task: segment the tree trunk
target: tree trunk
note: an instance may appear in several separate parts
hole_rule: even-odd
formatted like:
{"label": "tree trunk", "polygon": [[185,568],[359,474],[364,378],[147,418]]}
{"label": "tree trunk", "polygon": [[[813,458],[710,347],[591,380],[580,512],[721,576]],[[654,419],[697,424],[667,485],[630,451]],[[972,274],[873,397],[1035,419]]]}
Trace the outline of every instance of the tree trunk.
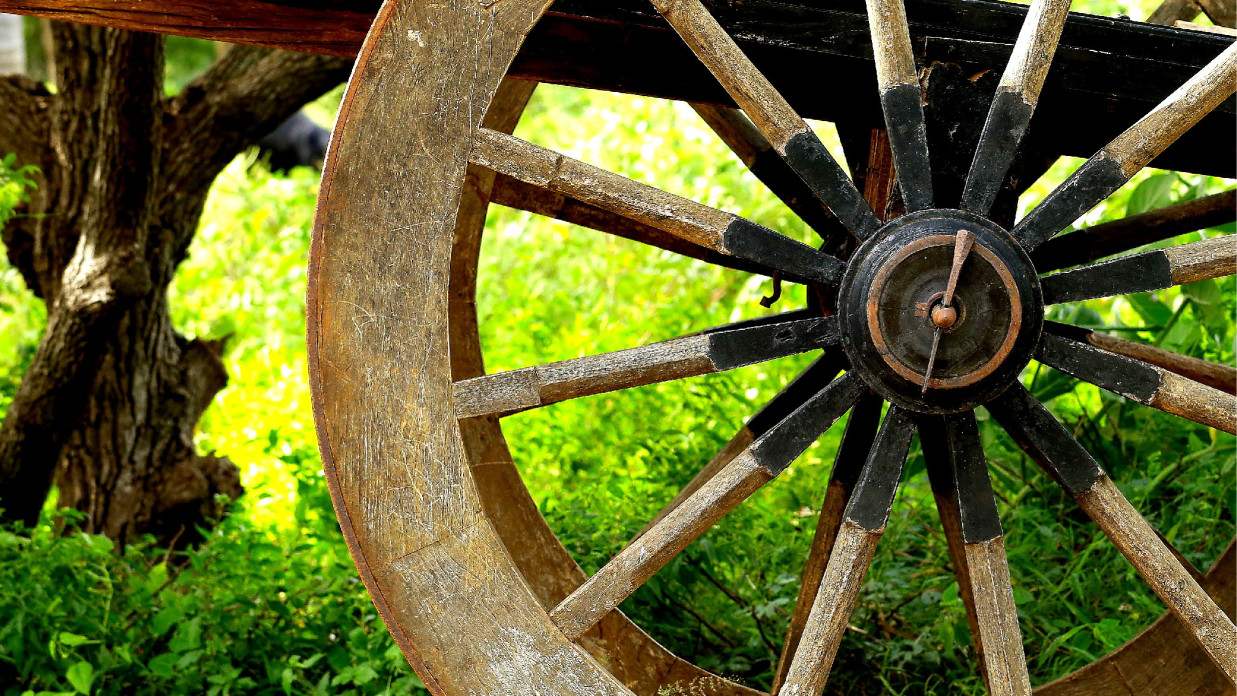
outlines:
{"label": "tree trunk", "polygon": [[26,79],[0,77],[0,152],[16,151],[23,162],[41,165],[44,176],[27,217],[3,230],[8,257],[48,308],[48,325],[0,429],[0,504],[7,518],[35,522],[54,477],[60,488],[60,503],[86,513],[85,529],[120,540],[145,532],[184,543],[194,541],[195,528],[222,514],[216,496],[234,498],[242,493],[237,468],[226,459],[196,453],[192,437],[199,417],[228,379],[221,359],[222,341],[189,340],[173,331],[166,291],[193,238],[211,181],[228,162],[303,105],[346,77],[347,63],[339,59],[234,47],[198,80],[172,99],[162,96],[163,39],[158,36],[61,23],[52,28],[55,96]]}

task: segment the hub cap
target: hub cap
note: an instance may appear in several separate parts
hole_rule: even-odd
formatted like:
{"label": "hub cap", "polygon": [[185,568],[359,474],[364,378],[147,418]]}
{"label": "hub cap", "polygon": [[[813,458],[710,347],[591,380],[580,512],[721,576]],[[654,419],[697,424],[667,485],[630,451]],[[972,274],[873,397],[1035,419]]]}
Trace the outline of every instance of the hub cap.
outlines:
{"label": "hub cap", "polygon": [[[971,409],[1002,392],[1029,362],[1043,325],[1043,304],[1038,280],[1029,258],[1009,233],[983,218],[958,210],[931,210],[901,217],[878,231],[853,255],[839,290],[838,305],[843,324],[843,345],[854,369],[873,389],[892,402],[920,412],[947,413]],[[948,306],[943,302],[960,232],[974,234],[974,244],[961,264],[954,296]]]}

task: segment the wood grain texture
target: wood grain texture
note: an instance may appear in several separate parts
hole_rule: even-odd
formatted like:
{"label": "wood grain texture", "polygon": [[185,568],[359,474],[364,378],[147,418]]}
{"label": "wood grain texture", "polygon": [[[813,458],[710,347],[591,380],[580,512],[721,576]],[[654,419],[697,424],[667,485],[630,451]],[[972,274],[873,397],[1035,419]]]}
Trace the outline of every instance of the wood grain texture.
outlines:
{"label": "wood grain texture", "polygon": [[777,692],[777,696],[818,696],[824,689],[842,637],[847,627],[865,577],[883,530],[871,531],[849,520],[841,525],[832,548],[828,564],[785,681]]}
{"label": "wood grain texture", "polygon": [[1053,304],[1116,296],[1162,289],[1185,283],[1233,275],[1237,270],[1237,236],[1226,235],[1146,252],[1131,254],[1041,277],[1045,304]]}
{"label": "wood grain texture", "polygon": [[1225,235],[1196,242],[1165,248],[1162,253],[1168,258],[1173,284],[1180,284],[1237,274],[1237,235]]}
{"label": "wood grain texture", "polygon": [[1091,489],[1075,496],[1079,504],[1137,570],[1160,598],[1190,632],[1231,683],[1237,682],[1237,627],[1180,564],[1146,521],[1130,504],[1107,476],[1102,476]]}
{"label": "wood grain texture", "polygon": [[718,80],[740,108],[744,111],[778,151],[784,153],[787,144],[794,136],[809,131],[807,124],[748,58],[699,0],[654,0],[653,4]]}
{"label": "wood grain texture", "polygon": [[[491,197],[492,203],[548,217],[620,237],[711,264],[771,277],[778,270],[751,261],[723,254],[646,224],[505,175],[497,175],[494,181]],[[781,279],[793,282],[806,282],[791,274],[783,274]]]}
{"label": "wood grain texture", "polygon": [[1202,6],[1195,0],[1163,0],[1155,10],[1144,20],[1149,23],[1172,26],[1178,21],[1187,21],[1192,20],[1202,13]]}
{"label": "wood grain texture", "polygon": [[552,619],[567,637],[575,638],[584,633],[618,605],[690,543],[774,476],[749,453],[744,452],[732,460],[685,501],[613,558],[551,612]]}
{"label": "wood grain texture", "polygon": [[231,43],[255,45],[351,58],[355,57],[373,21],[380,3],[368,0],[357,3],[327,1],[314,3],[276,2],[260,0],[179,0],[159,3],[157,9],[144,0],[91,0],[87,2],[69,2],[65,0],[17,0],[0,3],[0,11],[42,17],[50,19],[108,26],[131,30],[163,33]]}
{"label": "wood grain texture", "polygon": [[453,388],[456,417],[465,418],[481,415],[503,415],[579,397],[711,373],[717,370],[708,356],[709,337],[697,335],[619,351],[482,376],[456,383]]}
{"label": "wood grain texture", "polygon": [[1223,365],[1166,350],[1158,347],[1135,342],[1099,332],[1087,331],[1085,337],[1086,341],[1097,348],[1163,368],[1194,381],[1229,394],[1237,395],[1237,369],[1230,365]]}
{"label": "wood grain texture", "polygon": [[504,133],[482,128],[474,142],[470,161],[516,179],[575,199],[651,226],[721,254],[737,256],[764,266],[771,266],[789,275],[831,284],[839,279],[842,269],[841,261],[814,248],[744,219],[579,161]]}
{"label": "wood grain texture", "polygon": [[1090,262],[1116,254],[1130,251],[1138,247],[1188,233],[1232,222],[1237,218],[1237,188],[1225,192],[1187,201],[1107,222],[1055,237],[1038,247],[1032,255],[1032,260],[1038,272],[1043,273]]}
{"label": "wood grain texture", "polygon": [[979,634],[978,643],[982,643],[986,682],[990,696],[1030,696],[1031,688],[1003,539],[998,537],[987,541],[964,544],[964,550],[967,561],[967,580],[970,584],[970,594],[973,599]]}
{"label": "wood grain texture", "polygon": [[703,485],[712,479],[740,454],[749,447],[756,437],[748,427],[743,427],[727,443],[676,495],[672,500],[668,503],[633,537],[632,542],[639,538],[677,508]]}
{"label": "wood grain texture", "polygon": [[1199,0],[1199,4],[1202,6],[1203,10],[1214,23],[1215,25],[1231,29],[1237,29],[1237,7],[1234,7],[1233,3],[1225,0]]}
{"label": "wood grain texture", "polygon": [[1174,26],[1178,28],[1216,33],[1221,35],[1237,37],[1237,29],[1224,26],[1198,24],[1193,22],[1179,20],[1174,22]]}
{"label": "wood grain texture", "polygon": [[902,0],[866,0],[873,51],[875,59],[878,85],[882,91],[898,85],[919,85],[914,55],[911,43],[905,8]]}
{"label": "wood grain texture", "polygon": [[1025,103],[1032,106],[1037,104],[1053,58],[1072,0],[1032,0],[1027,16],[1017,38],[1008,64],[997,89],[1019,94]]}
{"label": "wood grain texture", "polygon": [[986,652],[973,593],[968,557],[962,531],[962,525],[955,480],[944,434],[943,423],[937,418],[934,422],[920,428],[920,437],[930,482],[945,538],[953,571],[958,583],[960,597],[964,605],[980,671],[987,685],[988,680]]}
{"label": "wood grain texture", "polygon": [[735,216],[584,163],[509,135],[482,129],[474,142],[470,160],[495,171],[548,190],[556,192],[655,227],[698,245],[724,253],[723,232]]}
{"label": "wood grain texture", "polygon": [[1165,99],[1154,109],[1103,149],[1102,154],[1118,163],[1127,178],[1140,170],[1224,100],[1231,96],[1237,88],[1232,77],[1237,70],[1237,43],[1230,46],[1198,73]]}
{"label": "wood grain texture", "polygon": [[[360,64],[345,97],[325,169],[311,251],[308,321],[308,354],[320,448],[337,515],[362,576],[391,634],[432,691],[440,696],[534,693],[631,694],[608,671],[556,629],[516,567],[478,499],[450,403],[448,284],[456,212],[466,175],[468,143],[513,55],[544,6],[540,1],[512,0],[487,8],[464,2],[386,5],[361,54]],[[376,132],[384,147],[374,148]]]}
{"label": "wood grain texture", "polygon": [[[1134,694],[1185,696],[1231,696],[1233,689],[1222,673],[1205,655],[1174,615],[1167,613],[1151,626],[1113,653],[1075,672],[1036,689],[1035,696],[1130,696]],[[1237,609],[1237,546],[1231,543],[1200,584],[1231,619]]]}
{"label": "wood grain texture", "polygon": [[590,395],[728,370],[825,347],[839,341],[834,317],[803,317],[800,311],[721,326],[696,334],[649,345],[476,377],[456,382],[453,386],[457,417],[464,418],[486,415],[502,415]]}
{"label": "wood grain texture", "polygon": [[1237,398],[1233,395],[1207,386],[1167,370],[1162,370],[1160,385],[1148,404],[1153,407],[1232,434],[1237,434]]}

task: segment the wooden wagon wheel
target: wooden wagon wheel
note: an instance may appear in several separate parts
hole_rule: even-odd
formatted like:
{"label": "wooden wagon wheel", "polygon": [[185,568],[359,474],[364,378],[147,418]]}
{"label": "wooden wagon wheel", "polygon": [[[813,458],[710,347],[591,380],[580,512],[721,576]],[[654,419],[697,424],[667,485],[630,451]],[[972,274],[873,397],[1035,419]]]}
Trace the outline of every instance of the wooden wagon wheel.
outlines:
{"label": "wooden wagon wheel", "polygon": [[[756,693],[692,666],[662,648],[615,609],[621,601],[711,525],[779,473],[848,410],[851,414],[832,475],[778,676],[779,694],[820,694],[890,508],[912,436],[919,432],[990,693],[1031,693],[995,503],[972,411],[983,407],[1068,491],[1145,578],[1177,619],[1148,631],[1161,652],[1193,641],[1211,661],[1159,656],[1159,674],[1121,674],[1136,693],[1163,693],[1164,684],[1223,694],[1237,677],[1237,628],[1064,427],[1016,379],[1032,358],[1135,401],[1232,433],[1237,429],[1233,370],[1044,321],[1047,305],[1149,290],[1236,272],[1237,250],[1230,236],[1094,262],[1184,230],[1169,223],[1132,236],[1083,231],[1053,240],[1233,94],[1237,47],[1230,45],[1154,109],[1103,148],[1008,232],[989,217],[1036,104],[1068,11],[1068,0],[1035,0],[1013,47],[957,209],[937,207],[915,56],[901,0],[869,0],[870,31],[889,146],[907,214],[884,223],[812,131],[699,0],[654,0],[657,9],[742,110],[702,106],[700,112],[768,185],[819,231],[825,250],[806,246],[759,225],[579,162],[509,135],[534,84],[502,78],[545,9],[545,0],[386,4],[364,46],[340,114],[321,192],[311,263],[309,354],[321,448],[339,518],[358,567],[393,636],[433,692],[443,694],[654,694],[668,685],[710,694]],[[482,222],[490,199],[609,231],[695,258],[810,285],[810,307],[648,346],[490,375],[483,374],[473,301]],[[750,421],[636,539],[591,578],[585,578],[545,524],[519,478],[497,423],[500,416],[590,394],[694,376],[818,349],[822,357]],[[1099,666],[1049,693],[1097,693],[1110,672]]]}

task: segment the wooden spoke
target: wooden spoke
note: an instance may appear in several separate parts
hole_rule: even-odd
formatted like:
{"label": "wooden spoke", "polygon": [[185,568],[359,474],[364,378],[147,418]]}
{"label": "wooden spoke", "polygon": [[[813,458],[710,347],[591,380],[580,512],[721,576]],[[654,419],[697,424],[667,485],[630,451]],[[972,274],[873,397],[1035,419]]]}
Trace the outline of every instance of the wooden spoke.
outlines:
{"label": "wooden spoke", "polygon": [[1161,541],[1153,529],[1129,503],[1086,450],[1070,434],[1062,424],[1020,384],[1016,383],[986,407],[1003,428],[1055,479],[1065,488],[1138,571],[1232,683],[1237,680],[1237,627],[1204,591]]}
{"label": "wooden spoke", "polygon": [[822,583],[850,496],[857,482],[872,443],[877,436],[883,401],[873,393],[860,398],[852,409],[841,444],[836,455],[814,536],[812,546],[801,576],[801,584],[794,610],[791,616],[773,685],[772,693],[777,693],[787,674],[798,647],[810,612]]}
{"label": "wooden spoke", "polygon": [[1121,295],[1167,288],[1175,285],[1237,274],[1237,236],[1225,235],[1209,239],[1126,256],[1046,276],[1041,279],[1045,304],[1054,304]]}
{"label": "wooden spoke", "polygon": [[[496,175],[491,194],[491,202],[500,205],[586,227],[719,266],[771,277],[778,271],[768,266],[718,252],[652,226],[506,175]],[[792,282],[809,282],[804,277],[783,273],[781,279]]]}
{"label": "wooden spoke", "polygon": [[845,359],[839,347],[827,348],[825,353],[755,414],[749,421],[692,479],[633,539],[638,538],[672,511],[744,450],[755,440],[803,404],[820,390],[820,384],[828,384],[842,371]]}
{"label": "wooden spoke", "polygon": [[933,207],[933,190],[922,96],[903,0],[866,0],[881,102],[899,186],[908,213]]}
{"label": "wooden spoke", "polygon": [[761,182],[819,235],[826,245],[839,245],[849,238],[849,232],[785,161],[742,111],[732,108],[696,103],[691,107],[739,157],[757,179]]}
{"label": "wooden spoke", "polygon": [[842,636],[847,626],[877,543],[885,528],[914,430],[914,423],[909,412],[891,405],[849,501],[821,583],[785,681],[777,692],[781,695],[819,695],[824,688]]}
{"label": "wooden spoke", "polygon": [[826,284],[836,284],[844,265],[835,258],[790,238],[746,220],[581,162],[507,134],[482,128],[477,133],[469,161],[495,171],[638,221],[719,253],[737,257]]}
{"label": "wooden spoke", "polygon": [[1201,5],[1195,0],[1163,0],[1157,8],[1144,20],[1149,23],[1172,26],[1177,21],[1189,21],[1195,19],[1202,11]]}
{"label": "wooden spoke", "polygon": [[1095,261],[1108,256],[1129,251],[1141,246],[1204,229],[1232,222],[1237,218],[1237,188],[1228,191],[1115,220],[1053,238],[1038,247],[1031,256],[1037,271],[1043,273]]}
{"label": "wooden spoke", "polygon": [[1005,696],[1030,696],[1031,688],[1004,547],[1002,530],[973,411],[946,416],[922,418],[919,430],[931,483],[947,538],[981,666],[989,694]]}
{"label": "wooden spoke", "polygon": [[1199,383],[1162,368],[1108,352],[1084,343],[1054,334],[1050,325],[1035,356],[1045,364],[1078,378],[1141,403],[1226,432],[1237,434],[1237,397]]}
{"label": "wooden spoke", "polygon": [[456,382],[453,387],[456,417],[463,418],[487,415],[501,416],[574,398],[723,371],[825,347],[839,341],[835,317],[815,317],[729,328],[725,327],[649,345],[482,376]]}
{"label": "wooden spoke", "polygon": [[1029,124],[1050,66],[1072,0],[1033,0],[1026,16],[994,98],[964,187],[962,208],[981,215],[988,215]]}
{"label": "wooden spoke", "polygon": [[1018,223],[1012,232],[1029,251],[1054,236],[1087,211],[1108,197],[1237,89],[1232,76],[1237,67],[1237,43],[1234,43],[1140,120],[1085,163]]}
{"label": "wooden spoke", "polygon": [[1232,3],[1224,0],[1199,0],[1199,3],[1202,7],[1204,13],[1213,21],[1216,26],[1232,29],[1237,28],[1237,10]]}
{"label": "wooden spoke", "polygon": [[865,389],[857,377],[845,374],[830,384],[752,443],[670,513],[613,558],[552,611],[551,618],[569,638],[576,639],[599,621],[690,543],[756,490],[778,475],[813,442],[850,408]]}
{"label": "wooden spoke", "polygon": [[1162,368],[1228,394],[1237,395],[1237,369],[1230,365],[1223,365],[1169,351],[1155,346],[1138,343],[1107,334],[1069,325],[1048,322],[1048,329],[1059,336],[1088,344],[1105,351],[1130,358]]}
{"label": "wooden spoke", "polygon": [[699,0],[654,0],[653,4],[683,39],[785,161],[851,232],[861,239],[867,238],[881,225],[875,214],[843,170],[806,123],[752,63]]}

